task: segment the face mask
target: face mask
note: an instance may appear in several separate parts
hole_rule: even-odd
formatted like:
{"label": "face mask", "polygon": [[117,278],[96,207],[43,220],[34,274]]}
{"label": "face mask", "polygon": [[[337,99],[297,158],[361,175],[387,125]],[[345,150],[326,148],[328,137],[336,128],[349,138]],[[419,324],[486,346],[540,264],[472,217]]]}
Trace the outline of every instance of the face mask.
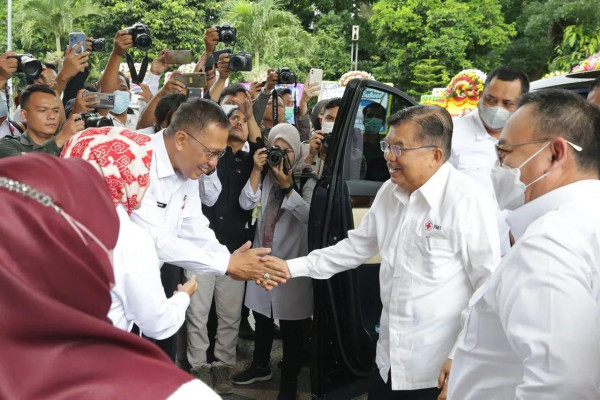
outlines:
{"label": "face mask", "polygon": [[372,119],[365,120],[364,124],[365,130],[365,132],[372,133],[379,133],[381,129],[383,126],[383,120],[378,118],[370,118]]}
{"label": "face mask", "polygon": [[239,107],[235,106],[237,105],[232,105],[224,104],[220,106],[223,110],[226,116],[229,116],[231,111]]}
{"label": "face mask", "polygon": [[0,118],[6,117],[8,114],[8,109],[5,96],[3,92],[1,90],[0,92]]}
{"label": "face mask", "polygon": [[520,169],[545,149],[550,143],[550,141],[526,160],[517,168],[512,168],[505,165],[501,166],[497,162],[491,170],[491,178],[494,190],[500,210],[514,210],[525,204],[525,191],[530,186],[549,175],[551,171],[544,174],[530,183],[526,185],[520,180],[521,174]]}
{"label": "face mask", "polygon": [[114,92],[115,98],[115,102],[112,111],[116,114],[121,114],[127,111],[130,101],[129,91],[116,91]]}
{"label": "face mask", "polygon": [[328,121],[323,121],[321,125],[322,125],[322,132],[328,134],[326,133],[331,133],[333,130],[334,122]]}
{"label": "face mask", "polygon": [[294,116],[294,107],[285,107],[285,109],[284,120],[287,121],[291,120]]}
{"label": "face mask", "polygon": [[487,127],[493,130],[497,130],[502,129],[505,125],[508,119],[513,113],[500,106],[489,107],[481,103],[479,105],[479,110],[480,116],[483,121]]}

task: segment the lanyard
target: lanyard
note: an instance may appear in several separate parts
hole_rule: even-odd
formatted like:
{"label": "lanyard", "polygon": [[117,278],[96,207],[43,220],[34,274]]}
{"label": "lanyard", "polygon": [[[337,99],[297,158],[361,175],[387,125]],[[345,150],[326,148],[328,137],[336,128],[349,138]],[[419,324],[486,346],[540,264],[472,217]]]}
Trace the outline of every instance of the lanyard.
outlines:
{"label": "lanyard", "polygon": [[126,53],[126,59],[130,73],[131,79],[132,82],[138,85],[142,83],[144,78],[147,70],[149,59],[146,53],[140,67],[139,75],[135,68],[133,57],[128,53]]}

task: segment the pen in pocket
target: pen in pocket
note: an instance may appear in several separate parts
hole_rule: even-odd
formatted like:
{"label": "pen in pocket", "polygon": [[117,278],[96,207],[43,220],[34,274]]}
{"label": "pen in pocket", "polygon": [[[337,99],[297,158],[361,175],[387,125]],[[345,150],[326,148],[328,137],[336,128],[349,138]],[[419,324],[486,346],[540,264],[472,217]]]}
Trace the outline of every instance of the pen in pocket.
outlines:
{"label": "pen in pocket", "polygon": [[431,251],[431,247],[430,236],[426,236],[428,246],[428,250]]}

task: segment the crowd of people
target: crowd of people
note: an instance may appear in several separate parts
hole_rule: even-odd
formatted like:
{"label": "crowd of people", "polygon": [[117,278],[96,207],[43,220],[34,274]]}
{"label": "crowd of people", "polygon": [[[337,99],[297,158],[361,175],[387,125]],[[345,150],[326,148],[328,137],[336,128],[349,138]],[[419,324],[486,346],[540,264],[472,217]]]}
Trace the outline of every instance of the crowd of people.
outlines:
{"label": "crowd of people", "polygon": [[[360,224],[334,246],[308,252],[307,233],[313,191],[323,173],[335,126],[342,99],[327,99],[309,108],[321,85],[307,81],[297,105],[289,88],[277,88],[281,72],[270,68],[266,79],[249,85],[228,84],[231,54],[212,55],[221,39],[217,28],[207,29],[204,51],[195,68],[205,73],[208,86],[198,95],[177,78],[177,70],[159,86],[171,66],[163,49],[143,79],[141,108],[130,109],[130,80],[118,70],[122,60],[135,44],[130,29],[117,31],[113,49],[99,82],[88,82],[92,37],[84,50],[68,47],[60,70],[43,62],[39,76],[28,76],[14,115],[10,116],[6,83],[19,70],[14,51],[0,55],[0,196],[2,203],[0,258],[3,303],[0,338],[5,345],[0,370],[1,399],[84,398],[213,399],[233,392],[233,387],[272,379],[270,356],[275,335],[280,335],[284,346],[278,400],[297,399],[298,376],[305,357],[313,310],[312,282],[361,265],[380,253],[380,295],[383,307],[370,399],[600,399],[600,219],[600,127],[599,78],[591,87],[588,100],[561,89],[529,93],[529,79],[522,72],[502,65],[488,74],[478,108],[456,120],[442,107],[419,105],[389,112],[375,101],[362,108],[364,127],[359,155],[369,167],[361,178],[384,182]],[[255,340],[252,362],[234,375],[238,337],[243,328]],[[98,108],[103,93],[115,96],[113,108]],[[249,310],[253,315],[254,333],[248,325]]]}

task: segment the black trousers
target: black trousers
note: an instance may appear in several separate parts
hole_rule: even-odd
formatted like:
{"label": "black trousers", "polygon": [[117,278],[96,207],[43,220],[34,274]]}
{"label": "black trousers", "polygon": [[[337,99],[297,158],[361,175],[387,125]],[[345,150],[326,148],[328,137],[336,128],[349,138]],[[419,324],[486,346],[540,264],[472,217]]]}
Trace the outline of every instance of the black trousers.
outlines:
{"label": "black trousers", "polygon": [[[283,363],[281,376],[283,381],[295,381],[301,369],[303,348],[303,320],[280,320],[280,325],[283,344]],[[253,363],[261,367],[265,367],[269,365],[273,339],[274,320],[259,313],[253,312],[254,318],[256,323],[255,328],[255,344],[253,356]]]}
{"label": "black trousers", "polygon": [[431,388],[416,390],[392,390],[391,385],[391,370],[389,373],[387,383],[384,382],[379,373],[379,371],[376,371],[372,378],[368,395],[368,400],[437,400],[439,393],[440,395],[441,390],[436,388]]}
{"label": "black trousers", "polygon": [[[173,294],[181,280],[182,269],[180,267],[166,263],[161,267],[161,279],[166,297],[170,298]],[[162,340],[154,340],[157,346],[159,347],[174,361],[176,360],[177,350],[177,333],[172,336]]]}

